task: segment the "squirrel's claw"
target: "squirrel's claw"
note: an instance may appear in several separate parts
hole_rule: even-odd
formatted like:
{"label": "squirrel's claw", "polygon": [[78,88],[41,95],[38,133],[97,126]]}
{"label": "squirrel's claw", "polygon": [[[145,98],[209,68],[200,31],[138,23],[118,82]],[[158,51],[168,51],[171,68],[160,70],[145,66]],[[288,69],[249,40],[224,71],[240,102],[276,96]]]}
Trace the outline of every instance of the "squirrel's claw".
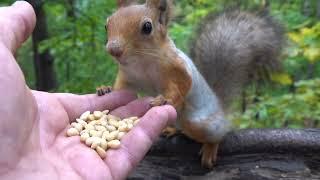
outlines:
{"label": "squirrel's claw", "polygon": [[168,100],[165,99],[164,96],[160,95],[155,98],[150,102],[150,106],[153,107],[165,105],[169,103]]}
{"label": "squirrel's claw", "polygon": [[162,132],[162,136],[166,136],[164,137],[169,138],[173,136],[178,133],[178,131],[175,127],[167,126]]}
{"label": "squirrel's claw", "polygon": [[214,165],[217,159],[217,155],[218,149],[219,144],[203,144],[202,149],[201,147],[200,153],[202,157],[201,158],[201,162],[202,166],[206,167],[211,169]]}
{"label": "squirrel's claw", "polygon": [[101,86],[96,88],[96,93],[98,96],[102,96],[111,92],[112,92],[112,87],[110,86]]}

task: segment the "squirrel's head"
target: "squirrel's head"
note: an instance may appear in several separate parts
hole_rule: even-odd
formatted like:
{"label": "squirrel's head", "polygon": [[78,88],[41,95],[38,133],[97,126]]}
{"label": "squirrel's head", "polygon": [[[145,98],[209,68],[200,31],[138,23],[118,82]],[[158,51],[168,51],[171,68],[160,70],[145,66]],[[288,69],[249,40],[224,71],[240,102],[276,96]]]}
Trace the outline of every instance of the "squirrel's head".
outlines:
{"label": "squirrel's head", "polygon": [[108,37],[108,41],[106,47],[108,52],[117,59],[120,63],[124,64],[128,63],[127,57],[140,56],[153,54],[156,51],[168,40],[167,33],[167,28],[170,18],[171,0],[146,0],[145,4],[139,4],[133,0],[117,0],[118,6],[118,10],[111,16],[107,19],[106,26]]}

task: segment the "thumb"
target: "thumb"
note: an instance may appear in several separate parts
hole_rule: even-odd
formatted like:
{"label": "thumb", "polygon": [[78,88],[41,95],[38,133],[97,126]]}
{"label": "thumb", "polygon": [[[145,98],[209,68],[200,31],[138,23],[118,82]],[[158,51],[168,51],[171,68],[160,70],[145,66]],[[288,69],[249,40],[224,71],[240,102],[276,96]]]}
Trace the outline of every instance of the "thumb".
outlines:
{"label": "thumb", "polygon": [[33,30],[35,26],[36,22],[36,16],[34,11],[31,5],[25,1],[16,1],[12,6],[8,7],[4,7],[0,8],[0,43],[3,43],[11,52],[15,52],[16,49],[29,37]]}

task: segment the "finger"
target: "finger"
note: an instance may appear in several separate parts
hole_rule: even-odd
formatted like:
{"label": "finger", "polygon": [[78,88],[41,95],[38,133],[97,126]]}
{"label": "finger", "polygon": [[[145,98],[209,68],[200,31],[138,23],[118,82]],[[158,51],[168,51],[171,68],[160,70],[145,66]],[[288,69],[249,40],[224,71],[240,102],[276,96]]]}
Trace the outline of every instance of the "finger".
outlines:
{"label": "finger", "polygon": [[157,139],[161,132],[166,126],[168,123],[172,123],[176,118],[177,115],[175,110],[172,106],[168,106],[157,107],[153,108],[144,115],[141,119],[137,126],[132,129],[122,140],[121,148],[117,150],[108,150],[107,157],[105,161],[109,167],[114,178],[117,179],[124,179],[130,172],[143,158],[147,152],[150,148],[153,142]]}
{"label": "finger", "polygon": [[100,111],[108,109],[108,110],[112,110],[118,107],[123,106],[136,99],[136,95],[132,92],[122,90],[124,91],[115,91],[110,93],[103,96],[98,96],[94,94],[86,95],[65,94],[63,93],[54,94],[59,100],[60,102],[64,107],[69,117],[70,121],[72,121],[78,117],[83,113],[86,111]]}
{"label": "finger", "polygon": [[111,112],[111,114],[117,116],[121,118],[125,118],[135,116],[140,117],[144,115],[151,107],[150,104],[150,100],[151,102],[152,98],[141,98],[143,99],[138,99],[134,101],[133,101],[126,105],[118,108]]}
{"label": "finger", "polygon": [[35,26],[36,22],[36,16],[34,11],[31,5],[25,1],[16,1],[12,6],[8,7],[0,8],[0,40],[7,48],[13,52],[29,37],[33,30]]}

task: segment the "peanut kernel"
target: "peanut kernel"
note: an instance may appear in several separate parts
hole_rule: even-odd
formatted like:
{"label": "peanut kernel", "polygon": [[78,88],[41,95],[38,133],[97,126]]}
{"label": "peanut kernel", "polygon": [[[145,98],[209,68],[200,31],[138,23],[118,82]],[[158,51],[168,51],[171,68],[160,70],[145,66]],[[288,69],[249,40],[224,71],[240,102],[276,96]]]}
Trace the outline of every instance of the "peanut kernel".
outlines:
{"label": "peanut kernel", "polygon": [[100,147],[104,149],[105,150],[107,150],[108,147],[107,142],[105,139],[101,139],[100,143]]}
{"label": "peanut kernel", "polygon": [[108,142],[108,147],[113,148],[111,149],[116,149],[120,147],[120,143],[121,144],[119,140],[113,140]]}
{"label": "peanut kernel", "polygon": [[76,119],[76,121],[84,127],[87,125],[87,122],[83,121],[85,120],[80,119]]}
{"label": "peanut kernel", "polygon": [[114,120],[115,119],[110,119],[109,122],[109,124],[117,128],[118,126],[119,128],[119,125],[118,121]]}
{"label": "peanut kernel", "polygon": [[91,113],[88,117],[89,122],[90,121],[94,121],[95,119],[94,115],[92,114]]}
{"label": "peanut kernel", "polygon": [[106,158],[106,152],[102,147],[98,146],[96,149],[96,150],[98,154],[102,159]]}
{"label": "peanut kernel", "polygon": [[138,119],[134,121],[133,125],[135,126],[139,123],[140,119]]}
{"label": "peanut kernel", "polygon": [[105,115],[107,115],[109,112],[109,110],[104,110],[102,113]]}
{"label": "peanut kernel", "polygon": [[83,130],[83,126],[81,124],[77,123],[76,124],[74,127],[76,129],[80,132]]}
{"label": "peanut kernel", "polygon": [[125,125],[119,126],[118,130],[121,132],[123,132],[127,131],[128,127],[126,124]]}
{"label": "peanut kernel", "polygon": [[85,143],[87,146],[91,146],[94,140],[93,137],[89,137],[88,139],[87,137],[87,141],[86,139]]}
{"label": "peanut kernel", "polygon": [[83,133],[82,135],[81,133],[80,139],[82,142],[86,142],[86,140],[91,136],[87,133]]}
{"label": "peanut kernel", "polygon": [[124,132],[119,132],[117,138],[119,140],[121,140],[126,133]]}
{"label": "peanut kernel", "polygon": [[111,132],[116,130],[117,129],[113,126],[109,125],[105,128],[107,128],[107,130]]}
{"label": "peanut kernel", "polygon": [[79,135],[79,131],[78,130],[74,128],[71,128],[67,130],[67,136],[71,137],[72,136],[78,136]]}
{"label": "peanut kernel", "polygon": [[107,130],[106,127],[102,126],[98,125],[100,126],[95,126],[95,129],[98,131],[106,131]]}
{"label": "peanut kernel", "polygon": [[90,111],[87,111],[83,113],[80,117],[80,119],[84,120],[85,121],[89,120],[88,119],[89,114],[90,116]]}
{"label": "peanut kernel", "polygon": [[100,111],[94,111],[94,113],[93,114],[96,120],[100,119],[103,115],[104,114]]}

